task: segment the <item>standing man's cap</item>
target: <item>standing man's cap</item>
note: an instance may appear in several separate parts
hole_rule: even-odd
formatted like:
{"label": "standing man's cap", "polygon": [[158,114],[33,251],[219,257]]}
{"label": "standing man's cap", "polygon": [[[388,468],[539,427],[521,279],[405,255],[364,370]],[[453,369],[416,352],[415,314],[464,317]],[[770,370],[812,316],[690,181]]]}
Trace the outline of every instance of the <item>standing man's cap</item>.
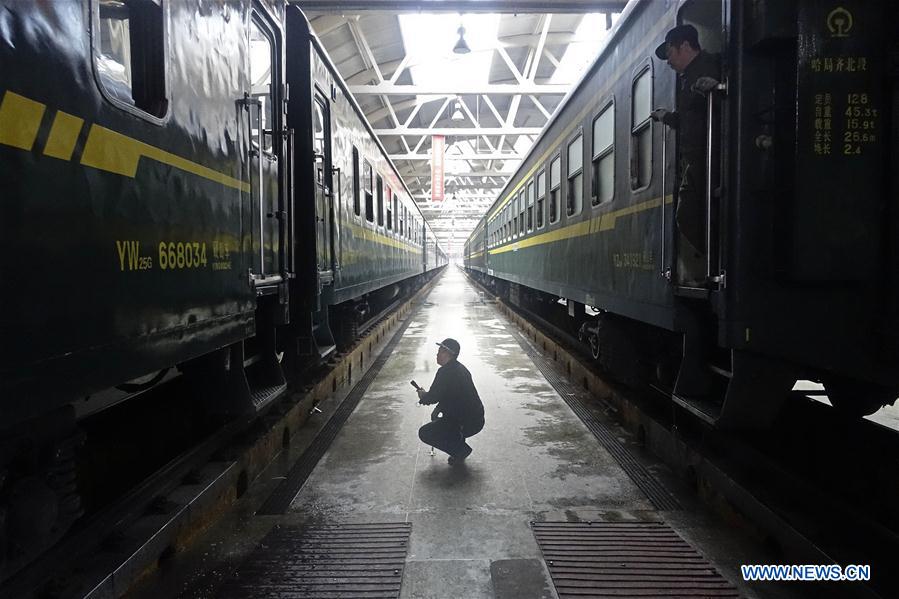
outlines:
{"label": "standing man's cap", "polygon": [[671,44],[675,46],[680,46],[684,41],[691,42],[691,46],[695,48],[699,47],[698,33],[695,27],[686,23],[685,25],[680,25],[668,31],[665,37],[665,41],[656,48],[655,53],[658,58],[663,60],[667,60],[667,45]]}
{"label": "standing man's cap", "polygon": [[455,340],[451,338],[447,338],[441,342],[435,344],[445,349],[451,353],[455,356],[458,356],[460,352],[460,344]]}

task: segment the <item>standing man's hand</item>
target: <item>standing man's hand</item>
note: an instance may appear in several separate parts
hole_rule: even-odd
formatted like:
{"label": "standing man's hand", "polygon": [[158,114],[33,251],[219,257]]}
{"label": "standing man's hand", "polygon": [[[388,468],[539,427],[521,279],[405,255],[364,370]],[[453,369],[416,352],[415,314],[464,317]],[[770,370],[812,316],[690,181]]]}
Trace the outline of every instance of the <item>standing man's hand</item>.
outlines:
{"label": "standing man's hand", "polygon": [[656,121],[663,122],[665,118],[670,114],[669,110],[662,108],[657,108],[650,113],[651,118]]}
{"label": "standing man's hand", "polygon": [[426,393],[426,391],[422,388],[420,388],[416,390],[419,398],[419,403],[422,403],[422,399],[423,400]]}
{"label": "standing man's hand", "polygon": [[708,76],[703,76],[698,78],[692,87],[692,90],[705,95],[717,88],[719,84],[719,81],[712,77]]}

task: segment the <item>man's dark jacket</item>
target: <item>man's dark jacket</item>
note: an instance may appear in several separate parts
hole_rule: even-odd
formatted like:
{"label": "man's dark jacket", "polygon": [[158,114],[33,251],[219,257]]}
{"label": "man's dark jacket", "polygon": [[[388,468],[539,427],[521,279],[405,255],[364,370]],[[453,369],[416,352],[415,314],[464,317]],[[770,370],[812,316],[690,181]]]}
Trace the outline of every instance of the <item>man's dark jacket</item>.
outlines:
{"label": "man's dark jacket", "polygon": [[427,405],[438,404],[435,412],[441,412],[443,417],[457,422],[464,427],[475,426],[484,422],[484,408],[473,382],[470,374],[466,367],[456,360],[452,360],[446,364],[440,367],[428,392],[420,399],[420,403]]}
{"label": "man's dark jacket", "polygon": [[707,97],[701,93],[691,89],[700,77],[708,76],[716,79],[720,79],[719,57],[701,50],[678,77],[679,87],[676,112],[670,113],[663,119],[664,123],[678,130],[678,141],[682,160],[703,170],[706,152],[707,118]]}

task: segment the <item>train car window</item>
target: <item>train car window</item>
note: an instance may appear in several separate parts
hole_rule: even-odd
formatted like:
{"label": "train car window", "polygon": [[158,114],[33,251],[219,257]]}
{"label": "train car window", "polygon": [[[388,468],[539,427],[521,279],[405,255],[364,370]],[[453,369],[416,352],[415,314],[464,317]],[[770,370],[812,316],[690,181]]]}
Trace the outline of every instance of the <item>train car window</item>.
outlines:
{"label": "train car window", "polygon": [[325,133],[324,118],[322,110],[322,106],[317,100],[313,104],[313,146],[315,162],[316,183],[320,186],[324,186]]}
{"label": "train car window", "polygon": [[356,216],[359,216],[361,212],[360,191],[360,161],[359,150],[354,146],[352,151],[353,159],[353,166],[352,170],[353,174],[353,211]]}
{"label": "train car window", "polygon": [[257,139],[262,139],[262,150],[269,154],[273,153],[273,103],[272,82],[273,60],[273,42],[256,22],[252,20],[250,30],[250,73],[251,93],[252,97],[260,102],[257,120],[253,123],[252,132],[252,143],[258,147]]}
{"label": "train car window", "polygon": [[544,170],[537,175],[537,196],[536,225],[538,229],[544,227],[545,196],[546,188],[546,171]]}
{"label": "train car window", "polygon": [[[126,107],[131,107],[157,118],[164,117],[168,110],[165,76],[165,19],[161,0],[100,0],[96,3],[92,41],[95,71],[101,87],[108,97]],[[271,55],[271,46],[269,46],[269,60]]]}
{"label": "train car window", "polygon": [[534,181],[533,179],[527,183],[527,231],[530,232],[534,230],[534,208],[535,196]]}
{"label": "train car window", "polygon": [[635,190],[648,186],[651,178],[652,138],[652,128],[650,115],[652,94],[651,75],[650,69],[646,68],[634,80],[632,90],[632,124],[631,147],[631,188]]}
{"label": "train car window", "polygon": [[611,103],[601,112],[593,122],[593,149],[592,172],[592,205],[595,206],[612,200],[614,195],[614,103]]}
{"label": "train car window", "polygon": [[393,229],[398,231],[398,221],[399,217],[398,206],[398,196],[394,194],[393,197]]}
{"label": "train car window", "polygon": [[383,227],[384,225],[384,188],[382,179],[379,174],[377,178],[377,225]]}
{"label": "train car window", "polygon": [[524,235],[525,231],[525,192],[523,189],[518,196],[519,218],[519,235]]}
{"label": "train car window", "polygon": [[560,156],[556,156],[552,161],[550,165],[549,222],[551,225],[559,220],[560,180],[561,167],[560,162]]}
{"label": "train car window", "polygon": [[579,214],[582,210],[583,202],[583,135],[578,135],[568,146],[567,164],[568,170],[567,215],[572,216]]}
{"label": "train car window", "polygon": [[[387,201],[386,204],[386,228],[389,230],[393,230],[391,202],[391,198],[395,198],[392,192],[391,188],[387,185],[386,192]],[[395,203],[395,199],[393,200]]]}
{"label": "train car window", "polygon": [[522,194],[518,193],[514,200],[513,214],[515,215],[515,222],[516,224],[514,232],[516,236],[520,236],[524,229],[524,220]]}
{"label": "train car window", "polygon": [[511,229],[512,237],[517,237],[518,231],[518,220],[517,201],[517,197],[511,200]]}
{"label": "train car window", "polygon": [[363,160],[363,164],[362,179],[365,208],[365,217],[367,221],[374,222],[374,202],[373,193],[372,166],[367,160]]}

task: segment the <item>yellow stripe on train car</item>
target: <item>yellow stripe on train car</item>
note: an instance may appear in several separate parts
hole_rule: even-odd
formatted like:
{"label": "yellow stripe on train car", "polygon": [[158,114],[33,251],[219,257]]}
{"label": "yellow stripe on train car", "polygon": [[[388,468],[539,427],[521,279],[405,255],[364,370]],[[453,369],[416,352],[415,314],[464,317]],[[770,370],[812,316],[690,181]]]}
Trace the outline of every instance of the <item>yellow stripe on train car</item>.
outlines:
{"label": "yellow stripe on train car", "polygon": [[83,165],[133,178],[135,177],[140,159],[145,157],[221,184],[246,192],[250,192],[250,184],[171,153],[98,125],[94,124],[90,130],[81,159]]}
{"label": "yellow stripe on train car", "polygon": [[372,231],[352,222],[346,223],[352,231],[355,237],[396,248],[417,254],[421,254],[421,248],[410,245],[399,240],[394,239],[385,235]]}
{"label": "yellow stripe on train car", "polygon": [[[611,211],[557,230],[548,232],[488,250],[488,254],[498,254],[502,253],[576,237],[590,235],[614,230],[619,217],[633,215],[660,207],[661,203],[660,198],[658,197],[615,211]],[[665,204],[673,204],[673,196],[668,194],[665,198]]]}
{"label": "yellow stripe on train car", "polygon": [[80,118],[62,111],[57,111],[48,139],[43,151],[45,155],[67,161],[71,160],[78,137],[83,127],[84,120]]}
{"label": "yellow stripe on train car", "polygon": [[45,111],[46,105],[12,92],[7,91],[4,95],[0,108],[0,143],[28,151],[32,149]]}
{"label": "yellow stripe on train car", "polygon": [[[134,179],[141,158],[148,158],[178,169],[244,192],[250,192],[250,184],[177,155],[93,123],[90,128],[81,157],[82,165],[128,177]],[[0,104],[0,143],[30,152],[34,146],[47,105],[7,90]],[[57,110],[43,151],[45,155],[64,160],[70,160],[84,122],[82,118]]]}

